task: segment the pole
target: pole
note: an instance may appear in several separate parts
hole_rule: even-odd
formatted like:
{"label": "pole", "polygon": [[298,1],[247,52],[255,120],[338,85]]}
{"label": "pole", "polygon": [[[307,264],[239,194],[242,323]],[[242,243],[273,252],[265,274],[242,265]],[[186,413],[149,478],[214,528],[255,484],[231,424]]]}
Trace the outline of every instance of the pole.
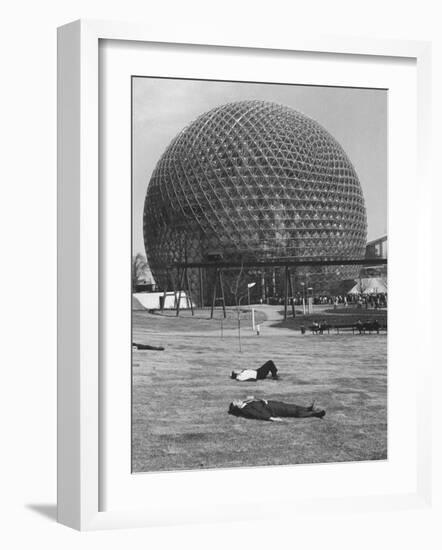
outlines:
{"label": "pole", "polygon": [[202,268],[200,266],[199,271],[199,286],[200,302],[200,306],[202,310],[204,307],[203,280],[202,272]]}
{"label": "pole", "polygon": [[[182,271],[181,276],[179,279],[178,299],[176,303],[176,316],[179,316],[181,304],[182,286],[183,288],[184,278],[184,277],[186,269],[185,267]],[[176,294],[175,292],[175,296],[176,298]]]}
{"label": "pole", "polygon": [[255,330],[255,310],[256,309],[252,308],[252,329]]}
{"label": "pole", "polygon": [[295,306],[295,299],[294,286],[292,282],[292,274],[289,269],[287,266],[287,268],[289,273],[288,278],[290,293],[291,304],[292,310],[292,316],[294,319],[296,315]]}
{"label": "pole", "polygon": [[216,298],[217,283],[218,277],[218,269],[216,269],[215,274],[214,282],[212,299],[211,312],[210,318],[212,319],[213,317],[214,310]]}
{"label": "pole", "polygon": [[226,317],[226,313],[225,298],[223,284],[222,270],[220,268],[218,272],[219,283],[221,291],[221,295],[223,310],[223,315],[225,319]]}
{"label": "pole", "polygon": [[192,294],[190,288],[190,283],[187,268],[185,268],[185,274],[186,288],[188,300],[188,303],[190,299],[190,304],[191,312],[192,316],[194,316],[194,312]]}
{"label": "pole", "polygon": [[160,307],[161,313],[163,313],[165,307],[167,295],[168,281],[168,274],[166,273],[165,283],[164,287],[163,300]]}
{"label": "pole", "polygon": [[288,268],[286,265],[285,270],[285,275],[284,294],[284,320],[288,319],[287,318],[287,304],[288,284]]}
{"label": "pole", "polygon": [[239,347],[239,351],[242,352],[241,343],[241,335],[240,318],[240,308],[238,308],[238,331]]}
{"label": "pole", "polygon": [[[171,274],[172,283],[173,287],[174,297],[174,304],[173,309],[177,310],[177,281],[179,285],[179,267],[177,267],[177,272],[176,276]],[[178,278],[178,282],[177,280]]]}
{"label": "pole", "polygon": [[261,273],[261,298],[263,303],[265,303],[266,299],[266,292],[265,283],[264,270],[262,270]]}
{"label": "pole", "polygon": [[243,297],[242,298],[241,296],[237,302],[237,318],[238,334],[238,338],[239,350],[240,354],[242,352],[241,343],[241,322],[240,318],[241,312],[241,301]]}

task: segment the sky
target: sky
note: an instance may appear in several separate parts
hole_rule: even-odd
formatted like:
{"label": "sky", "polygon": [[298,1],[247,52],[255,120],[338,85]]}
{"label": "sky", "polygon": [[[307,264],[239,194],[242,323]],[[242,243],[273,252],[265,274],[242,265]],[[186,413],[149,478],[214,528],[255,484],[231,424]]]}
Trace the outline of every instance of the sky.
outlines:
{"label": "sky", "polygon": [[213,108],[229,102],[250,99],[268,100],[291,107],[313,118],[332,134],[345,150],[357,172],[363,191],[367,213],[369,241],[387,232],[387,91],[383,90],[273,84],[186,80],[134,77],[133,82],[133,253],[145,253],[142,232],[144,199],[149,181],[156,164],[172,139],[185,127],[200,115]]}

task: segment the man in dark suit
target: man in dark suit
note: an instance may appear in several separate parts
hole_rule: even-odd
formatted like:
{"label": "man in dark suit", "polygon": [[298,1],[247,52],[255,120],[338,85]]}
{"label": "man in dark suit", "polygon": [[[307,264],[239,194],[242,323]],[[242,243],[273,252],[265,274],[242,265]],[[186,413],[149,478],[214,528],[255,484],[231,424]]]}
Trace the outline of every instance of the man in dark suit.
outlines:
{"label": "man in dark suit", "polygon": [[314,407],[314,402],[310,407],[305,407],[278,401],[259,399],[251,397],[243,401],[234,401],[230,404],[228,413],[237,416],[253,419],[269,421],[282,421],[282,418],[287,417],[303,418],[312,417],[322,418],[326,415],[325,410],[318,409]]}

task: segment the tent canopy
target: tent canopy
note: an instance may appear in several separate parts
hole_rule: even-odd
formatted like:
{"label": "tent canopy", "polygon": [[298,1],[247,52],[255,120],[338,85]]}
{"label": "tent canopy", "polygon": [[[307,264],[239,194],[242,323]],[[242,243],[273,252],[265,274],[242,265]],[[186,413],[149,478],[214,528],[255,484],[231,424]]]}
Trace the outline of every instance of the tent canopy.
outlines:
{"label": "tent canopy", "polygon": [[363,278],[357,282],[357,283],[349,292],[349,294],[370,294],[387,293],[387,289],[386,280],[379,278]]}

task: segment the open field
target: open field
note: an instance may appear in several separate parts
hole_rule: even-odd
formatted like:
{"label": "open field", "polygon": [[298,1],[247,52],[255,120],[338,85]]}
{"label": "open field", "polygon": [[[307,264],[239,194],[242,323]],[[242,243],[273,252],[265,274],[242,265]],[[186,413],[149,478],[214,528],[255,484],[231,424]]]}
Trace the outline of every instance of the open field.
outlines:
{"label": "open field", "polygon": [[[172,315],[153,315],[143,311],[133,312],[133,341],[142,343],[165,346],[165,351],[133,351],[133,472],[146,471],[341,461],[386,459],[387,452],[387,335],[304,335],[280,325],[280,307],[258,306],[260,310],[261,336],[254,335],[247,320],[242,322],[242,353],[239,353],[235,314],[223,322],[223,339],[220,330],[220,319],[208,320],[208,312],[202,312],[192,319],[186,311],[179,319]],[[235,417],[227,414],[229,402],[251,395],[307,405],[316,399],[316,406],[327,409],[325,419],[286,419],[281,423],[263,422]],[[270,358],[274,360],[281,376],[279,381],[237,382],[228,378],[232,368],[258,367]]]}

